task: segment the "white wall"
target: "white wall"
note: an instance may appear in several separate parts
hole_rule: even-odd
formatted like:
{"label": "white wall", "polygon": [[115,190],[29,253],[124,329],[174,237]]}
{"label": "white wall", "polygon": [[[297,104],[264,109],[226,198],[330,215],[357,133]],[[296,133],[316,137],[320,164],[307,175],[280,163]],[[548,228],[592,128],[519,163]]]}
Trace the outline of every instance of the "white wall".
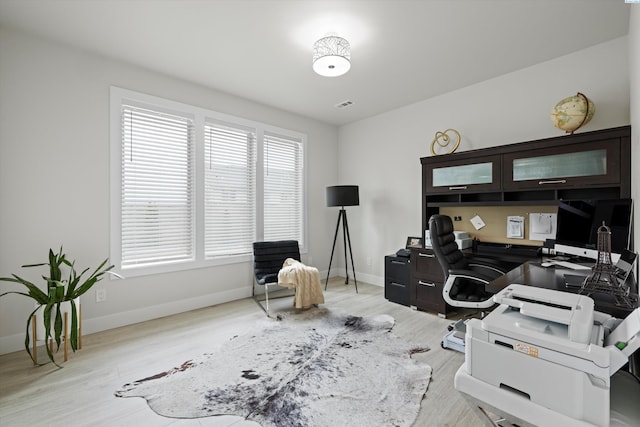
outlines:
{"label": "white wall", "polygon": [[[628,36],[629,40],[629,48],[628,52],[629,56],[630,84],[630,120],[632,128],[632,165],[638,165],[640,160],[640,61],[640,4],[631,5],[629,32]],[[634,239],[636,252],[639,252],[640,240],[640,205],[637,204],[640,199],[640,169],[636,166],[632,168],[632,197],[635,201],[634,216]]]}
{"label": "white wall", "polygon": [[360,207],[351,209],[349,220],[356,268],[359,277],[377,284],[383,284],[384,268],[383,257],[404,246],[407,236],[421,236],[421,171],[420,158],[430,155],[429,146],[436,132],[456,128],[463,135],[459,151],[463,151],[562,135],[550,122],[550,111],[557,101],[581,91],[595,102],[596,115],[580,132],[625,125],[629,125],[629,74],[627,37],[624,37],[443,95],[341,127],[339,133],[340,183],[360,185]]}
{"label": "white wall", "polygon": [[[38,282],[40,272],[20,269],[20,265],[46,261],[48,249],[64,245],[65,251],[82,267],[95,266],[109,255],[109,87],[113,85],[266,123],[308,134],[308,173],[309,251],[307,260],[325,270],[328,265],[332,238],[330,231],[334,226],[334,212],[325,207],[324,188],[335,183],[337,172],[337,128],[223,93],[4,28],[0,28],[0,258],[0,276],[18,273]],[[128,279],[121,281],[104,280],[97,285],[107,290],[107,302],[96,304],[93,290],[83,301],[84,332],[89,333],[251,295],[252,267],[251,262],[226,266]],[[0,353],[23,349],[25,322],[31,306],[30,299],[15,295],[0,297]],[[20,288],[11,284],[0,283],[0,292]]]}
{"label": "white wall", "polygon": [[[453,126],[463,135],[460,151],[560,135],[549,119],[550,108],[560,99],[581,91],[596,102],[596,117],[581,132],[630,124],[640,129],[640,6],[633,5],[629,37],[622,38],[340,128],[334,127],[146,70],[46,41],[0,27],[0,276],[21,272],[21,264],[45,261],[47,248],[64,244],[66,252],[76,258],[79,266],[94,266],[109,254],[109,169],[108,160],[110,84],[307,133],[309,162],[309,253],[315,266],[327,270],[337,211],[325,208],[324,192],[327,185],[360,184],[361,206],[347,209],[358,279],[382,285],[384,272],[383,257],[403,246],[408,235],[421,235],[420,157],[427,156],[434,133]],[[95,304],[92,293],[82,302],[87,333],[249,295],[251,280],[251,264],[243,263],[220,267],[117,281],[102,281],[98,286],[108,290],[107,302]],[[30,305],[26,297],[6,296],[0,299],[0,353],[22,349],[24,325]],[[633,132],[634,165],[638,158],[639,132]],[[345,271],[340,251],[331,271]],[[633,192],[636,199],[640,180],[637,173],[633,177]],[[15,287],[0,282],[0,293]],[[630,101],[634,112],[630,119]],[[636,226],[636,243],[640,232]]]}

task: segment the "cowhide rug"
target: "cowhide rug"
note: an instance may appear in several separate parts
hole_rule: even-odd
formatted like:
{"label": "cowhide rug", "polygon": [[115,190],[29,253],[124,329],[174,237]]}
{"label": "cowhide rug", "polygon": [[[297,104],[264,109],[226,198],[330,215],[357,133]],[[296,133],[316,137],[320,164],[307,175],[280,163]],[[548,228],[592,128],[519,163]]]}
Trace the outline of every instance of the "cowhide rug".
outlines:
{"label": "cowhide rug", "polygon": [[166,417],[192,418],[226,414],[240,416],[258,423],[265,427],[358,426],[410,426],[416,418],[431,376],[431,367],[412,359],[411,354],[428,351],[427,347],[409,343],[391,333],[395,320],[387,315],[360,317],[335,314],[326,309],[313,309],[303,314],[286,316],[281,321],[265,320],[251,334],[235,336],[218,351],[187,361],[178,367],[125,385],[115,393],[119,397],[144,397],[155,412]]}

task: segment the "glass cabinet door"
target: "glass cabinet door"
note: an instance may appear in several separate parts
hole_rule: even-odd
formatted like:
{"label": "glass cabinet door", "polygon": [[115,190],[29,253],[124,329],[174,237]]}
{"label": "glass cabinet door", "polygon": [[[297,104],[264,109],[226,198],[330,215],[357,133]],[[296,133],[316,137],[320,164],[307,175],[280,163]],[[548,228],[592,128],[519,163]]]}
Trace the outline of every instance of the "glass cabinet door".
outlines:
{"label": "glass cabinet door", "polygon": [[587,143],[577,146],[564,147],[560,146],[555,148],[505,155],[504,162],[505,170],[504,174],[505,188],[558,187],[580,185],[614,183],[619,181],[619,147],[615,144],[606,144],[601,143]]}
{"label": "glass cabinet door", "polygon": [[453,191],[483,190],[500,189],[500,156],[489,156],[474,159],[438,162],[438,163],[427,165],[427,186],[428,190],[436,192]]}
{"label": "glass cabinet door", "polygon": [[513,181],[522,181],[534,179],[550,179],[566,177],[573,177],[607,175],[607,153],[606,149],[600,149],[573,153],[557,154],[553,155],[522,158],[513,160]]}

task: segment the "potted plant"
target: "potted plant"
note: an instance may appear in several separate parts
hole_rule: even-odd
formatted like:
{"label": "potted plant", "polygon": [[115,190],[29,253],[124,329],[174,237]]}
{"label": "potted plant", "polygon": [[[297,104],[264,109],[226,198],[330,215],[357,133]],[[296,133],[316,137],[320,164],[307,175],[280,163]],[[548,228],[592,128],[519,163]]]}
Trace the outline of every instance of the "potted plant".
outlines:
{"label": "potted plant", "polygon": [[[52,249],[49,250],[49,258],[47,263],[32,264],[21,266],[24,268],[48,266],[49,276],[42,276],[45,282],[46,290],[41,290],[37,285],[14,274],[10,277],[0,277],[0,281],[19,283],[25,287],[28,292],[10,291],[0,294],[0,297],[10,294],[17,294],[32,298],[35,302],[36,307],[27,319],[25,348],[35,364],[36,360],[30,349],[30,334],[29,329],[34,314],[40,310],[45,333],[45,347],[49,358],[57,367],[52,349],[46,344],[51,338],[55,340],[58,350],[63,336],[63,305],[70,305],[71,321],[69,339],[69,343],[74,353],[78,346],[78,298],[85,293],[106,274],[118,275],[110,271],[114,266],[106,266],[108,258],[101,263],[89,277],[83,278],[89,267],[78,274],[75,268],[75,261],[68,260],[61,247],[58,253],[54,253]],[[63,277],[63,269],[69,270],[67,276]]]}

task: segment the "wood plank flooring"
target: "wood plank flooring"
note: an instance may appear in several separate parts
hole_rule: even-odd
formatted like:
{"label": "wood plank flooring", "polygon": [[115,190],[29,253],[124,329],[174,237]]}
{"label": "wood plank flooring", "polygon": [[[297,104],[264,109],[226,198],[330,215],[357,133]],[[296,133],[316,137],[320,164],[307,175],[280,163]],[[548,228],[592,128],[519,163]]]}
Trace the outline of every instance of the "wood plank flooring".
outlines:
{"label": "wood plank flooring", "polygon": [[[216,349],[234,335],[250,330],[256,322],[265,319],[264,313],[250,298],[84,336],[82,349],[70,355],[62,370],[50,364],[35,368],[25,351],[0,356],[0,426],[223,426],[245,427],[258,425],[235,417],[211,417],[187,420],[167,418],[155,414],[142,398],[115,398],[114,391],[126,383],[149,376],[181,364],[185,361]],[[392,332],[409,340],[430,346],[431,351],[413,356],[427,362],[433,368],[432,379],[414,426],[479,426],[481,422],[470,409],[462,397],[453,387],[453,376],[464,360],[464,354],[441,348],[440,341],[451,321],[386,301],[383,288],[359,282],[357,295],[353,284],[344,285],[344,279],[336,278],[330,281],[325,296],[325,307],[356,315],[389,314],[397,320]],[[290,310],[291,299],[274,300],[271,310]]]}

